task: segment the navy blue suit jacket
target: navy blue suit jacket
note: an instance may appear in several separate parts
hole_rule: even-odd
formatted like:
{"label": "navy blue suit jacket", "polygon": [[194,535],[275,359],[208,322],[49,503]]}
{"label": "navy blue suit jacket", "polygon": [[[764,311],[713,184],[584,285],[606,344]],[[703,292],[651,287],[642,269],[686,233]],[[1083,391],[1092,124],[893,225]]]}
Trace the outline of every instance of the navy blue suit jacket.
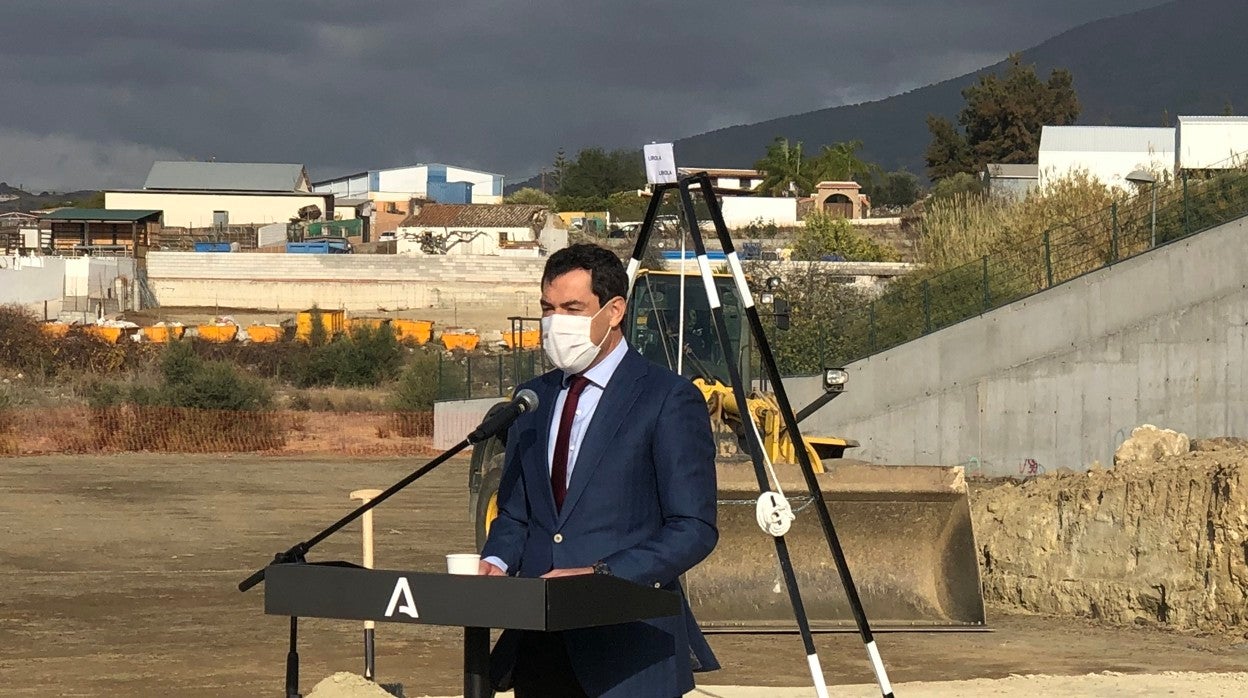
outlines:
{"label": "navy blue suit jacket", "polygon": [[[548,439],[563,374],[556,369],[525,384],[539,395],[539,409],[521,416],[510,428],[499,495],[499,516],[493,524],[481,556],[496,556],[508,565],[509,574],[536,578],[553,569],[585,567],[604,560],[613,575],[640,584],[681,592],[679,577],[710,554],[717,541],[715,451],[705,399],[689,381],[648,361],[630,347],[605,389],[583,439],[561,511],[556,512],[549,479]],[[585,691],[593,697],[675,697],[694,689],[692,672],[719,668],[685,601],[682,616],[564,632],[569,659]],[[514,667],[516,634],[505,631],[494,651],[494,675],[507,674]]]}

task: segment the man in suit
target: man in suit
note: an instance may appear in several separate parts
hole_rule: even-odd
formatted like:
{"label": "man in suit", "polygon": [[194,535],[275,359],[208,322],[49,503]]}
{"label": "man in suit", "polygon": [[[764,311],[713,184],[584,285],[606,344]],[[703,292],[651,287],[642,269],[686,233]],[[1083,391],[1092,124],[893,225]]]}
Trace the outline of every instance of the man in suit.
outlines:
{"label": "man in suit", "polygon": [[[575,245],[550,255],[542,277],[543,346],[556,369],[525,384],[539,395],[539,409],[520,416],[508,433],[504,470],[498,494],[499,511],[482,552],[481,574],[533,577],[604,574],[683,594],[678,577],[709,555],[717,541],[715,452],[705,400],[689,381],[645,359],[625,343],[622,327],[626,312],[627,275],[613,252],[594,245]],[[681,616],[559,633],[505,632],[494,649],[492,671],[501,686],[513,683],[517,698],[674,698],[694,689],[693,672],[715,670],[719,666],[685,602]]]}

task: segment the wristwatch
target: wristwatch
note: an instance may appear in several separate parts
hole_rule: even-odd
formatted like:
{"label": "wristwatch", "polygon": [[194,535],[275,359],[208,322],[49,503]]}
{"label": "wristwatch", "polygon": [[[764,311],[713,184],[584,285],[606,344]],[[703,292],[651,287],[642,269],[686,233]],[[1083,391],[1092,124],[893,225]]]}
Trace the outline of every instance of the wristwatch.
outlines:
{"label": "wristwatch", "polygon": [[611,571],[608,565],[601,560],[594,563],[592,566],[593,573],[597,575],[611,575]]}

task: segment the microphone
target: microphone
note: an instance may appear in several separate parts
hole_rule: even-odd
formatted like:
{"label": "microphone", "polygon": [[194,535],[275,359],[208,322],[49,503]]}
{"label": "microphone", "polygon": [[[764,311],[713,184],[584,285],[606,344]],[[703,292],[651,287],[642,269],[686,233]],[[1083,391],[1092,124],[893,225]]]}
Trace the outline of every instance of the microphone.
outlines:
{"label": "microphone", "polygon": [[536,409],[539,403],[538,395],[532,389],[522,389],[516,395],[505,407],[486,417],[480,425],[468,435],[467,441],[473,445],[489,438],[510,426],[522,413]]}

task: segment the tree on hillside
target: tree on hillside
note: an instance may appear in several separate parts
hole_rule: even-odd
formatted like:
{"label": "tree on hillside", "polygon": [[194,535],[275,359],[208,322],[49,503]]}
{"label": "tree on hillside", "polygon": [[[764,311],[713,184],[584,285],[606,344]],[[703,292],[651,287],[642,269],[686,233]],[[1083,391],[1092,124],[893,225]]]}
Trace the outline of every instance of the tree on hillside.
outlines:
{"label": "tree on hillside", "polygon": [[588,148],[580,151],[574,160],[567,163],[559,177],[559,187],[555,198],[559,208],[565,211],[588,210],[604,210],[610,194],[642,188],[646,182],[643,160],[640,151],[624,149],[606,151],[600,148]]}
{"label": "tree on hillside", "polygon": [[766,156],[755,163],[755,169],[762,171],[765,175],[763,181],[755,190],[769,196],[806,196],[814,188],[808,162],[803,156],[801,141],[791,144],[786,137],[778,137],[767,147]]}
{"label": "tree on hillside", "polygon": [[880,168],[876,165],[862,160],[857,153],[863,146],[862,141],[855,140],[823,146],[818,155],[810,160],[809,167],[812,182],[817,183],[821,181],[854,181],[868,187],[873,181]]}
{"label": "tree on hillside", "polygon": [[[550,190],[557,193],[561,185],[570,163],[562,146],[556,152],[554,160],[552,164],[552,171],[550,181]],[[543,191],[546,191],[545,181],[543,181]]]}
{"label": "tree on hillside", "polygon": [[514,192],[510,195],[504,198],[504,203],[517,204],[540,205],[554,208],[555,202],[554,197],[538,189],[530,187],[525,187]]}
{"label": "tree on hillside", "polygon": [[909,206],[919,199],[921,193],[918,177],[912,173],[903,169],[886,173],[869,188],[864,188],[871,200],[872,206]]}
{"label": "tree on hillside", "polygon": [[640,221],[644,216],[650,200],[646,197],[639,196],[635,191],[613,193],[608,196],[606,202],[606,208],[614,220],[627,221]]}
{"label": "tree on hillside", "polygon": [[929,115],[926,122],[932,138],[925,155],[929,176],[936,181],[960,172],[975,174],[988,163],[1033,163],[1037,157],[1041,130],[1044,125],[1071,125],[1081,111],[1070,70],[1054,69],[1046,82],[1036,76],[1034,65],[1023,65],[1021,54],[1011,54],[1004,76],[989,74],[962,91],[966,104],[957,117],[958,127],[942,117]]}

